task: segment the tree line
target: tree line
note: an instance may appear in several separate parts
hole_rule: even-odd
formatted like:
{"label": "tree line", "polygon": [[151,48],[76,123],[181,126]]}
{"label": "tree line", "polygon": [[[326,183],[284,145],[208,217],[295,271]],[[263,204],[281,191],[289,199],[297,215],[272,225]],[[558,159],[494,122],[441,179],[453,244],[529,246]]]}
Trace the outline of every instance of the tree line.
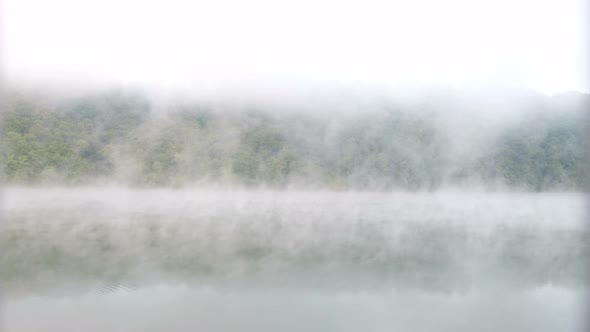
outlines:
{"label": "tree line", "polygon": [[203,103],[173,103],[164,110],[156,110],[151,100],[141,93],[127,91],[112,91],[60,99],[50,102],[22,94],[9,96],[4,104],[1,127],[4,182],[9,184],[38,185],[50,184],[79,185],[110,182],[134,186],[181,186],[215,184],[278,188],[294,187],[342,190],[432,190],[451,185],[477,185],[536,191],[561,190],[583,190],[585,177],[585,126],[588,107],[588,95],[575,96],[581,103],[557,103],[540,96],[518,120],[507,124],[482,145],[474,147],[469,158],[456,158],[449,153],[454,145],[471,144],[470,140],[459,142],[452,139],[463,127],[447,128],[439,124],[446,105],[431,105],[431,112],[393,104],[374,105],[355,113],[326,112],[318,104],[318,112],[291,112],[275,111],[270,107],[246,107],[228,110]]}

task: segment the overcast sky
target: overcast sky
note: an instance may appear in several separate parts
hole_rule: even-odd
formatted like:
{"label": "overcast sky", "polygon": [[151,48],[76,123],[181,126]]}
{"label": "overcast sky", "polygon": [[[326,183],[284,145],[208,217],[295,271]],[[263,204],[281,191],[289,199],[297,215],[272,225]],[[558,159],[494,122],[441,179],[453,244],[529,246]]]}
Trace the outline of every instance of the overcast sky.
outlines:
{"label": "overcast sky", "polygon": [[104,82],[130,84],[145,83],[157,86],[202,89],[236,85],[253,86],[278,82],[306,82],[363,83],[381,85],[397,85],[446,84],[454,86],[487,83],[524,87],[550,93],[568,90],[588,91],[586,56],[583,40],[587,40],[584,0],[496,0],[492,1],[454,0],[373,1],[369,0],[302,0],[294,1],[264,0],[167,1],[130,0],[2,0],[3,66],[9,79]]}

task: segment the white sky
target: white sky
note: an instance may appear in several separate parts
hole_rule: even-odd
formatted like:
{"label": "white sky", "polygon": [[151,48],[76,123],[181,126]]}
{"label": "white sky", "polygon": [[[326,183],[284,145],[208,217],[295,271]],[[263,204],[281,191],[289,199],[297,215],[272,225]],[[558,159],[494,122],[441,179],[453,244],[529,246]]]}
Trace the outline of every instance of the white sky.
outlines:
{"label": "white sky", "polygon": [[588,90],[585,45],[587,25],[583,0],[450,0],[377,1],[367,0],[301,0],[295,1],[261,0],[159,1],[137,0],[1,0],[2,4],[3,64],[8,78],[58,81],[77,80],[124,83],[145,83],[160,86],[187,88],[215,88],[232,84],[253,85],[271,82],[355,82],[386,85],[413,84],[446,84],[461,86],[476,83],[490,83],[524,87],[550,93],[566,90]]}

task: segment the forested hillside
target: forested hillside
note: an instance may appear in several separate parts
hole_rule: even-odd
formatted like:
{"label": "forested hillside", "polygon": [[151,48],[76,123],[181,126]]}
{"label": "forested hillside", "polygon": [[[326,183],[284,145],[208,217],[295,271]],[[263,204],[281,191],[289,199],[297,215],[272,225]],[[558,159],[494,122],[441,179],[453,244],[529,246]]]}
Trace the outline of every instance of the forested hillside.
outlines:
{"label": "forested hillside", "polygon": [[[448,105],[431,103],[428,110],[400,104],[373,104],[357,112],[342,112],[317,105],[317,110],[301,112],[277,111],[269,107],[238,107],[230,109],[205,103],[179,103],[157,108],[145,95],[128,91],[112,91],[67,98],[57,98],[50,102],[24,94],[10,94],[4,104],[2,127],[2,155],[5,183],[29,185],[61,184],[74,185],[109,183],[142,186],[232,185],[278,188],[313,188],[369,190],[431,190],[446,186],[475,185],[493,188],[509,187],[521,190],[579,190],[583,188],[586,114],[588,109],[588,95],[578,95],[557,97],[537,96],[514,121],[508,122],[472,149],[469,158],[458,158],[449,152],[457,146],[474,144],[468,134],[464,140],[452,140],[458,132],[469,128],[442,126]],[[481,121],[481,130],[486,130],[486,122]]]}

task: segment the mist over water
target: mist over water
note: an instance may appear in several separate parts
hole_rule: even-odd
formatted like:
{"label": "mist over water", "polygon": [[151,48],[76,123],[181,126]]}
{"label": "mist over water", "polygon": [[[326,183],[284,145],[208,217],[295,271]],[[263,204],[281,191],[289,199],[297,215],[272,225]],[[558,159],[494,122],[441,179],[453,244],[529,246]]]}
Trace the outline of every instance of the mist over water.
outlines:
{"label": "mist over water", "polygon": [[589,82],[586,78],[586,2],[578,0],[518,1],[348,1],[318,0],[278,1],[0,0],[2,78],[0,96],[0,182],[5,186],[0,204],[0,330],[11,332],[89,331],[320,332],[584,332],[590,274],[590,229],[587,224]]}
{"label": "mist over water", "polygon": [[6,331],[62,331],[83,326],[89,331],[503,331],[582,331],[590,252],[583,188],[587,177],[584,166],[588,95],[576,93],[557,96],[461,93],[457,91],[388,98],[387,94],[359,95],[318,94],[318,98],[231,100],[220,102],[172,98],[164,100],[125,90],[77,95],[46,94],[47,99],[19,90],[9,98],[1,126],[5,189],[3,193],[0,266]]}
{"label": "mist over water", "polygon": [[[168,189],[134,190],[120,187],[86,188],[9,188],[4,191],[2,242],[11,248],[0,257],[8,331],[54,331],[72,326],[72,320],[88,323],[90,331],[185,331],[195,329],[218,331],[252,330],[371,331],[407,330],[418,331],[523,331],[582,331],[583,298],[587,290],[588,234],[584,222],[585,195],[574,193],[493,193],[477,191],[442,191],[434,193],[387,192],[255,191],[196,189]],[[23,317],[33,313],[39,318],[31,322]]]}

